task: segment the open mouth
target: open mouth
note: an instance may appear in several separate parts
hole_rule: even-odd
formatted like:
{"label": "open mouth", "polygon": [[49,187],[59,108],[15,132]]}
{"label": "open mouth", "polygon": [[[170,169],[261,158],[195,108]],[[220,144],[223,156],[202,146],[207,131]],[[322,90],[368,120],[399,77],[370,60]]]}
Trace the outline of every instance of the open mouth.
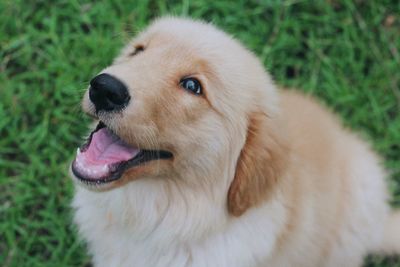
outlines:
{"label": "open mouth", "polygon": [[172,153],[161,150],[145,150],[130,145],[125,142],[108,128],[100,121],[95,130],[90,135],[87,141],[78,149],[76,157],[72,164],[71,168],[74,175],[80,180],[88,184],[103,184],[118,180],[126,170],[140,165],[149,161],[172,158]]}

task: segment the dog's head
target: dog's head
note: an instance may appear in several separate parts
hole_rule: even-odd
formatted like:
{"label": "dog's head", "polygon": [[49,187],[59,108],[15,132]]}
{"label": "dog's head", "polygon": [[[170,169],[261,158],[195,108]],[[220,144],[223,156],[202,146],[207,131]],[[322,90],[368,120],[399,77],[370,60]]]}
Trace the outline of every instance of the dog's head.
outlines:
{"label": "dog's head", "polygon": [[112,64],[92,79],[83,100],[83,110],[99,120],[98,126],[90,135],[87,142],[78,151],[72,166],[73,176],[91,189],[110,190],[137,179],[168,179],[194,186],[205,187],[220,187],[219,191],[228,195],[228,206],[231,213],[238,215],[267,196],[278,177],[283,164],[284,152],[282,139],[277,131],[275,120],[276,94],[269,78],[254,55],[230,37],[208,24],[175,18],[166,18],[157,21],[125,47]]}

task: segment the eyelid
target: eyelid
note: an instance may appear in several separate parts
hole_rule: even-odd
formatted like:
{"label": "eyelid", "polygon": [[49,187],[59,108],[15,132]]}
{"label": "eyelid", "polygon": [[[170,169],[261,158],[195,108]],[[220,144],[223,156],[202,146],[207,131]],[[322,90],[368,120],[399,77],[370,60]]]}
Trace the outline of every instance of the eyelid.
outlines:
{"label": "eyelid", "polygon": [[178,85],[181,85],[184,80],[189,79],[194,79],[198,81],[201,87],[202,87],[202,83],[196,76],[188,75],[187,76],[183,76],[179,81]]}
{"label": "eyelid", "polygon": [[197,77],[201,75],[199,75],[196,73],[191,73],[193,74],[188,74],[181,76],[180,81],[179,79],[179,83],[184,80],[187,79],[191,78],[194,79],[198,80],[201,84],[201,77]]}

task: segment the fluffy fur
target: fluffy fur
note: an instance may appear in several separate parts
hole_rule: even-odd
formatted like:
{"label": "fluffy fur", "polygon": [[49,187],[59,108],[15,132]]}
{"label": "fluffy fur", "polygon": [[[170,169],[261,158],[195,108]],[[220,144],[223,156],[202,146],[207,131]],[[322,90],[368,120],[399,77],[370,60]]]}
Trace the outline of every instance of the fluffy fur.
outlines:
{"label": "fluffy fur", "polygon": [[[93,105],[86,94],[83,101],[84,110],[100,119],[128,143],[147,149],[165,149],[173,152],[174,160],[159,160],[131,169],[117,182],[101,190],[77,185],[73,205],[76,211],[75,216],[82,237],[87,241],[95,266],[209,266],[228,267],[271,266],[280,267],[361,266],[364,256],[370,252],[400,253],[400,215],[390,215],[384,178],[385,174],[370,147],[357,136],[342,127],[332,114],[313,99],[294,91],[277,89],[255,56],[232,38],[209,24],[178,18],[164,18],[156,21],[127,46],[111,66],[102,71],[113,75],[128,85],[132,100],[123,112],[94,114]],[[179,87],[180,78],[192,75],[201,81],[204,91],[203,96],[196,96]],[[145,51],[134,53],[135,47],[142,47]]]}

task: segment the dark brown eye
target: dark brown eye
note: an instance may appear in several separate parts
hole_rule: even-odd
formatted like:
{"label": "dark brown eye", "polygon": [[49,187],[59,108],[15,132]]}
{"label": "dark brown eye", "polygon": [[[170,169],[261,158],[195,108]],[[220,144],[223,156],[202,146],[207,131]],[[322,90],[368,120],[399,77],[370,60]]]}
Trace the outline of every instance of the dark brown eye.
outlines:
{"label": "dark brown eye", "polygon": [[145,46],[139,45],[137,46],[136,46],[134,51],[129,54],[129,56],[134,56],[141,52],[143,52],[145,48],[143,47]]}
{"label": "dark brown eye", "polygon": [[193,78],[185,78],[180,81],[180,86],[186,90],[197,95],[198,95],[202,94],[202,90],[200,82],[197,79]]}

